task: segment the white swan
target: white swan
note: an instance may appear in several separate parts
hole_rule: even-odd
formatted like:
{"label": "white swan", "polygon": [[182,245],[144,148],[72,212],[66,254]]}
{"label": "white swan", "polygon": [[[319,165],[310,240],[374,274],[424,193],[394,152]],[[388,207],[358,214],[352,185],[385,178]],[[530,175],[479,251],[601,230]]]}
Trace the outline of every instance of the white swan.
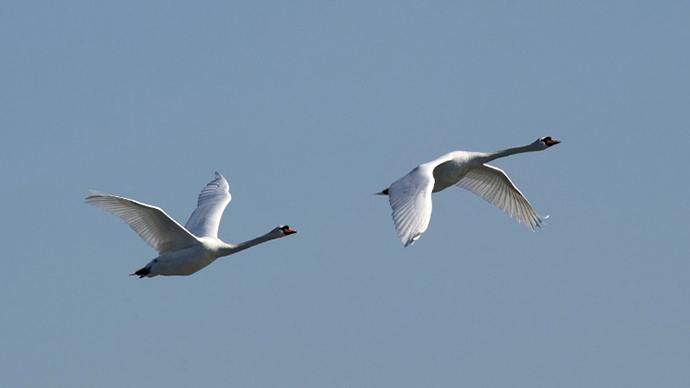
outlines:
{"label": "white swan", "polygon": [[534,226],[539,227],[542,220],[523,195],[501,169],[485,164],[489,161],[519,153],[544,150],[561,142],[550,137],[541,137],[531,144],[493,152],[481,152],[457,151],[446,154],[435,160],[422,164],[403,177],[393,183],[386,189],[376,194],[389,195],[389,202],[392,208],[392,217],[397,232],[406,247],[412,245],[426,231],[431,218],[432,206],[431,194],[454,185],[464,188],[482,197],[489,202],[497,206],[534,231]]}
{"label": "white swan", "polygon": [[222,175],[216,172],[215,177],[200,193],[197,206],[184,228],[160,208],[122,197],[96,192],[86,198],[87,203],[98,206],[121,218],[145,241],[159,252],[159,256],[151,261],[144,267],[131,274],[142,277],[153,277],[158,275],[173,276],[190,275],[204,268],[220,257],[230,255],[264,242],[296,233],[286,225],[279,226],[262,236],[239,244],[226,244],[218,238],[218,228],[224,210],[231,199],[228,183]]}

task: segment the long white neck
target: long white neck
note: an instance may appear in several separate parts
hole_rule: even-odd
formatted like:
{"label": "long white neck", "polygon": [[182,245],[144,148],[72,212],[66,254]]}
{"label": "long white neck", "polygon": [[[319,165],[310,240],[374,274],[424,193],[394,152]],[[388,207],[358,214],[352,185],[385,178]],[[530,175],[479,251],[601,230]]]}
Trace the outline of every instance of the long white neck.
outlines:
{"label": "long white neck", "polygon": [[252,247],[265,242],[281,237],[282,236],[274,231],[272,231],[264,235],[241,243],[235,244],[226,244],[219,249],[219,257],[230,255]]}
{"label": "long white neck", "polygon": [[486,163],[496,159],[501,158],[520,153],[530,152],[543,150],[538,143],[533,143],[528,145],[510,148],[502,150],[492,152],[482,153],[477,159],[482,163]]}

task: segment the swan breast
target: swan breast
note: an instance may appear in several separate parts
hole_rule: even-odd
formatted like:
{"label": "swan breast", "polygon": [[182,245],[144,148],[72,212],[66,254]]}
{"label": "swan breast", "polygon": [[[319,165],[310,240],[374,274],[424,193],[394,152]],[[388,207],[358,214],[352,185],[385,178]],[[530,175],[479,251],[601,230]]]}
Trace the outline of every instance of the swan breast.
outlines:
{"label": "swan breast", "polygon": [[438,192],[448,187],[456,185],[471,169],[475,167],[476,163],[473,162],[475,153],[462,151],[456,151],[443,156],[443,157],[436,160],[440,162],[433,168],[434,186],[432,192]]}

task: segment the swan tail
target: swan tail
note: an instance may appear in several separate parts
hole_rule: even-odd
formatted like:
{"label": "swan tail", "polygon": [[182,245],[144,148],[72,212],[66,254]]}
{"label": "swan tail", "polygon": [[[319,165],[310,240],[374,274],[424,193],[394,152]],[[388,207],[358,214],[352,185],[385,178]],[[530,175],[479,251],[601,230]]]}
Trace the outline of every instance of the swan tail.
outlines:
{"label": "swan tail", "polygon": [[146,266],[130,274],[129,276],[139,276],[139,278],[147,277],[150,273],[150,268],[147,266]]}

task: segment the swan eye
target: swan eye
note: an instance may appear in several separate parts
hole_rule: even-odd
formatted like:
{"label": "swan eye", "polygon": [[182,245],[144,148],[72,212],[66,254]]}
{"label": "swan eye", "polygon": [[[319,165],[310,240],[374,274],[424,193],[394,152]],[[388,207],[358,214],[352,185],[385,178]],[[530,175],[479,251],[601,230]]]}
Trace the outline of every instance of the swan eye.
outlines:
{"label": "swan eye", "polygon": [[547,141],[551,140],[551,137],[547,137],[549,136],[545,137],[541,139],[543,142],[547,142]]}

